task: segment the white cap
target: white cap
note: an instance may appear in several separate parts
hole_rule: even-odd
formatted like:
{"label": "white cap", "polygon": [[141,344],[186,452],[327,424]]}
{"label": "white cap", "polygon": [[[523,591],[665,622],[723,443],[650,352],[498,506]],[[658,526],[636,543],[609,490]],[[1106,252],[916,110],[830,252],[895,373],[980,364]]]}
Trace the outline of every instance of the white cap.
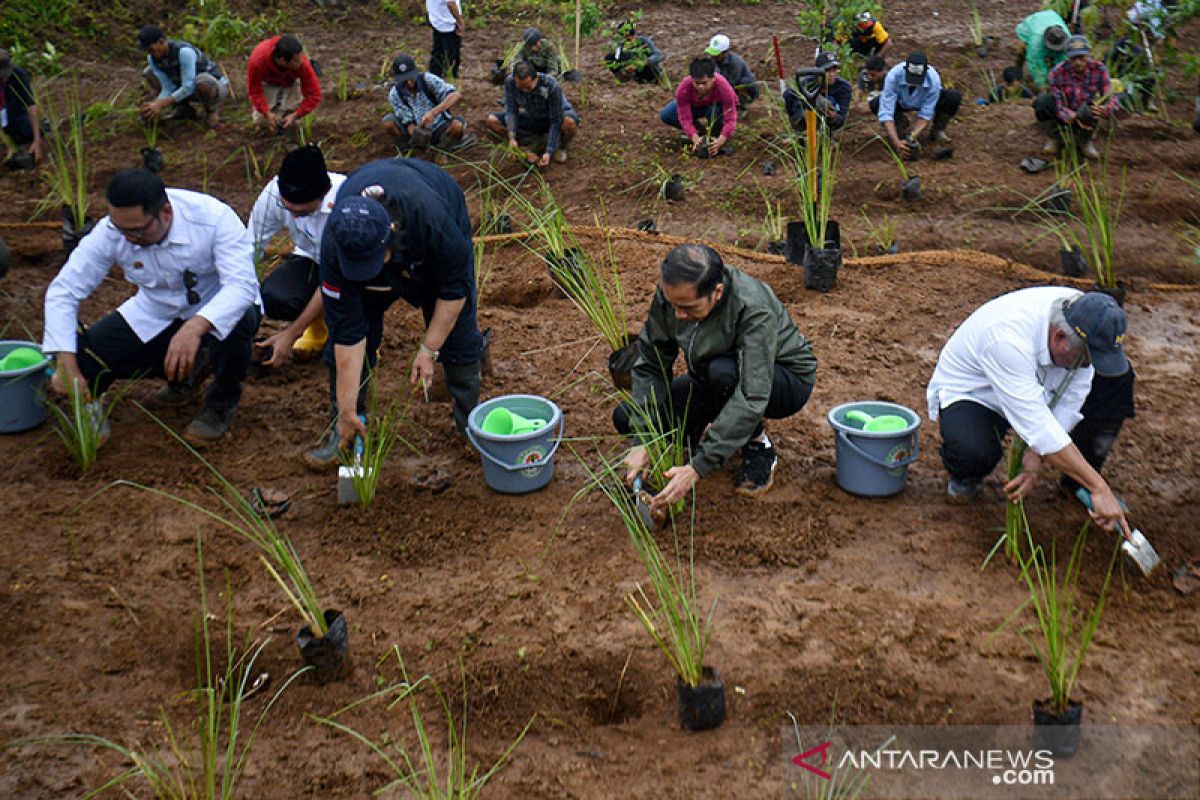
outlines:
{"label": "white cap", "polygon": [[717,34],[712,37],[708,46],[705,51],[709,56],[715,56],[725,52],[730,49],[730,41],[729,37],[723,34]]}

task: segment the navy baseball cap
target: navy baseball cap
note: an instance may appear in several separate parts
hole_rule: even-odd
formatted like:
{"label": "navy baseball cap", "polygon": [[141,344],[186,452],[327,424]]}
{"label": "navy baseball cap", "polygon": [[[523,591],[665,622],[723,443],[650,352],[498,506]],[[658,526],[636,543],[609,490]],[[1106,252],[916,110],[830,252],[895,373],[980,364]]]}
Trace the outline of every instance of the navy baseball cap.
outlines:
{"label": "navy baseball cap", "polygon": [[917,86],[923,83],[927,72],[929,63],[928,59],[924,53],[918,51],[909,55],[905,63],[905,67],[904,72],[907,84],[911,86]]}
{"label": "navy baseball cap", "polygon": [[382,271],[390,241],[391,220],[385,208],[376,200],[359,196],[351,196],[338,201],[333,209],[325,234],[332,236],[341,273],[349,280],[360,282],[375,278]]}
{"label": "navy baseball cap", "polygon": [[1123,375],[1129,370],[1129,363],[1122,347],[1126,330],[1126,314],[1113,297],[1101,292],[1089,292],[1078,296],[1064,304],[1063,311],[1065,320],[1083,340],[1088,350],[1091,363],[1097,374],[1106,377],[1115,377]]}

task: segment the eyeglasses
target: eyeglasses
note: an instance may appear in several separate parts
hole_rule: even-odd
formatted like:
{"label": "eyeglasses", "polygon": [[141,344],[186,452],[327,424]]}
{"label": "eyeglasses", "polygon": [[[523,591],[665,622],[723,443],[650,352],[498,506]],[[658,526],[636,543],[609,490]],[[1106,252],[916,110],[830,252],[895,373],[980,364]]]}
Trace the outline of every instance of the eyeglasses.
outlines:
{"label": "eyeglasses", "polygon": [[159,214],[155,214],[150,220],[140,227],[134,228],[122,228],[110,219],[110,223],[114,229],[124,236],[136,239],[140,239],[144,237],[149,230],[159,219]]}
{"label": "eyeglasses", "polygon": [[195,289],[197,282],[197,276],[190,270],[185,270],[183,274],[184,287],[187,289],[186,298],[189,305],[198,305],[201,299],[199,294]]}

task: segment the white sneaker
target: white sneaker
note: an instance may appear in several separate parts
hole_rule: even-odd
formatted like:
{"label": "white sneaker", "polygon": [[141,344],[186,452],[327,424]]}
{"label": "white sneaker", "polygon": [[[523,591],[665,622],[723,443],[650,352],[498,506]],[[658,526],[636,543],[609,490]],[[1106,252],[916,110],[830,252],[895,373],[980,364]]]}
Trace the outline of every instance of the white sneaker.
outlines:
{"label": "white sneaker", "polygon": [[552,160],[556,163],[565,163],[568,159],[568,153],[566,148],[560,147],[553,153]]}

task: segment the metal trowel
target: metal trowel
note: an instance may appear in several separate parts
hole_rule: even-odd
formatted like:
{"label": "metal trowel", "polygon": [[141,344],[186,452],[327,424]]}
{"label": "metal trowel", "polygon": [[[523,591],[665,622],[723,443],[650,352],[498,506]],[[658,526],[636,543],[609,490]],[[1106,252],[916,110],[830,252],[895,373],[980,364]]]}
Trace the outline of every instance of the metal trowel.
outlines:
{"label": "metal trowel", "polygon": [[[1121,549],[1125,556],[1136,565],[1143,575],[1148,577],[1158,565],[1161,560],[1151,543],[1139,529],[1133,528],[1130,539],[1125,539],[1121,545]],[[1093,510],[1092,499],[1089,491],[1083,487],[1079,487],[1076,491],[1076,497],[1089,511]],[[1128,508],[1124,502],[1118,498],[1119,503],[1124,511],[1128,512]]]}
{"label": "metal trowel", "polygon": [[643,489],[643,484],[641,476],[635,478],[632,486],[632,490],[635,500],[637,512],[642,522],[647,529],[652,529],[655,527],[653,518],[653,514],[647,500],[648,495]]}
{"label": "metal trowel", "polygon": [[339,505],[355,504],[358,500],[355,484],[355,480],[361,480],[364,475],[364,468],[362,464],[362,458],[364,450],[364,444],[361,436],[356,436],[354,443],[354,453],[351,463],[339,466],[337,492]]}

